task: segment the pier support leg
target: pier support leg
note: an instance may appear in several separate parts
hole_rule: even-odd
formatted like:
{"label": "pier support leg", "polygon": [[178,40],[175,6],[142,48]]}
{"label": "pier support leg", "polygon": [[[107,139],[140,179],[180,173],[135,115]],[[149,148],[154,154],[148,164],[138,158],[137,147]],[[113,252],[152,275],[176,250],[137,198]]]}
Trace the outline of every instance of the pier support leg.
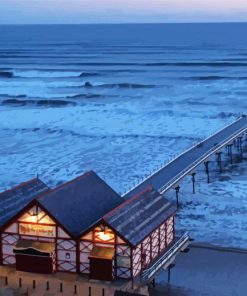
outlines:
{"label": "pier support leg", "polygon": [[196,173],[193,173],[191,174],[192,178],[192,182],[193,190],[193,194],[195,194],[195,177]]}
{"label": "pier support leg", "polygon": [[216,152],[217,158],[217,163],[219,170],[220,173],[222,173],[222,160],[221,156],[222,152]]}
{"label": "pier support leg", "polygon": [[240,152],[240,156],[242,157],[243,152],[242,145],[242,137],[238,137],[238,148]]}
{"label": "pier support leg", "polygon": [[227,146],[228,152],[228,156],[230,156],[231,165],[233,163],[233,159],[232,148],[233,144],[228,144]]}
{"label": "pier support leg", "polygon": [[155,280],[155,276],[152,281],[152,286],[154,289],[156,284]]}
{"label": "pier support leg", "polygon": [[207,175],[207,183],[210,183],[209,168],[209,161],[205,161],[207,162],[204,162],[205,167],[205,171]]}
{"label": "pier support leg", "polygon": [[175,188],[176,196],[177,208],[179,208],[179,196],[180,186],[179,185]]}

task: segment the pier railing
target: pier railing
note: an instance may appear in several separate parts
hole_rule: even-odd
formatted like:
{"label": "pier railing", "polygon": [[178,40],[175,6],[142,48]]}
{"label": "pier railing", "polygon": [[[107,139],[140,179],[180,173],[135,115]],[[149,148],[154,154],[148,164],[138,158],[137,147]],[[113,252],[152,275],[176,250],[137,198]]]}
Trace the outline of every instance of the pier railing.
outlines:
{"label": "pier railing", "polygon": [[141,281],[146,281],[153,277],[156,273],[158,271],[174,256],[178,253],[189,240],[189,237],[188,232],[186,232],[172,245],[170,249],[166,252],[149,268],[144,270],[141,274]]}

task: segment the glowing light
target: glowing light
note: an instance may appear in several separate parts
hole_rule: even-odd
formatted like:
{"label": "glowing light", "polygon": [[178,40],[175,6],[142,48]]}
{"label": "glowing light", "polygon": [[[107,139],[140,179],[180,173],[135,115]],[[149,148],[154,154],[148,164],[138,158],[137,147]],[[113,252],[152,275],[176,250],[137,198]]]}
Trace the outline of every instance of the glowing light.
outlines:
{"label": "glowing light", "polygon": [[30,215],[28,218],[27,216],[25,220],[24,218],[23,221],[37,223],[37,215],[32,215],[34,214]]}
{"label": "glowing light", "polygon": [[103,231],[101,231],[97,233],[98,238],[104,241],[108,241],[113,239],[114,237],[115,236],[111,233],[107,233]]}

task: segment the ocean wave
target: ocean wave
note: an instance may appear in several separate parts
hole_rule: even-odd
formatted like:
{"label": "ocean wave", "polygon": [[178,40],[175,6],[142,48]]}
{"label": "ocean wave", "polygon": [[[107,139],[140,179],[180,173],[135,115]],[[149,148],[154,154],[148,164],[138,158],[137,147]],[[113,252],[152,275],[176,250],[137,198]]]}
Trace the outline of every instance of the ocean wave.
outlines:
{"label": "ocean wave", "polygon": [[82,78],[87,77],[98,76],[101,74],[94,72],[83,72],[77,77],[84,77]]}
{"label": "ocean wave", "polygon": [[[186,62],[151,62],[147,63],[135,62],[76,62],[78,63],[70,62],[54,62],[55,65],[72,66],[86,66],[101,67],[110,66],[114,67],[121,66],[125,67],[128,66],[139,67],[137,66],[144,67],[161,67],[166,66],[187,67],[199,67],[197,66],[204,67],[202,66],[209,67],[247,67],[247,62],[226,62],[222,61],[216,62],[218,61],[212,62],[213,61],[207,62],[193,62],[190,61]],[[39,62],[35,62],[31,63],[27,62],[16,62],[16,64],[21,65],[23,64],[28,65],[35,64],[39,64]],[[50,63],[43,63],[43,65],[47,65]]]}
{"label": "ocean wave", "polygon": [[10,71],[0,71],[0,77],[3,78],[13,78],[14,77],[14,73]]}
{"label": "ocean wave", "polygon": [[83,78],[96,76],[100,76],[100,74],[95,72],[87,72],[71,71],[66,70],[68,71],[53,70],[45,69],[43,70],[29,70],[25,71],[19,70],[13,71],[4,71],[0,72],[0,77],[9,78],[14,78],[12,77],[19,78],[75,78],[79,77]]}
{"label": "ocean wave", "polygon": [[22,99],[27,98],[27,96],[23,94],[19,95],[16,95],[12,96],[14,95],[4,94],[0,94],[0,98],[9,98],[14,99],[12,98],[18,99]]}
{"label": "ocean wave", "polygon": [[67,96],[66,97],[66,98],[71,99],[80,99],[87,98],[85,99],[98,98],[102,96],[98,94],[97,94],[75,94],[77,95]]}
{"label": "ocean wave", "polygon": [[75,136],[79,138],[102,139],[111,139],[109,140],[116,139],[155,139],[171,141],[178,140],[176,141],[181,141],[185,140],[190,142],[194,142],[200,140],[200,138],[196,136],[191,135],[185,135],[181,136],[172,134],[157,134],[155,135],[151,133],[120,133],[114,134],[116,133],[103,134],[105,135],[94,133],[84,133],[77,130],[66,129],[62,128],[44,127],[38,127],[32,128],[34,127],[22,128],[17,128],[11,129],[13,128],[6,127],[6,128],[1,129],[5,131],[24,132],[44,132],[52,134],[58,133],[59,134],[65,134],[63,135],[69,134],[73,136]]}
{"label": "ocean wave", "polygon": [[218,67],[247,67],[247,63],[237,62],[160,62],[156,63],[146,63],[142,65],[149,66],[174,66],[191,67],[199,66]]}
{"label": "ocean wave", "polygon": [[55,71],[45,70],[41,71],[37,70],[29,70],[25,71],[20,70],[16,70],[15,72],[14,70],[14,76],[20,78],[74,78],[78,77],[83,73],[81,73],[77,71],[65,71],[53,70]]}
{"label": "ocean wave", "polygon": [[207,116],[207,118],[214,119],[219,119],[217,118],[224,119],[230,119],[228,118],[236,117],[236,113],[230,112],[220,112],[220,113],[213,115]]}
{"label": "ocean wave", "polygon": [[239,76],[235,77],[231,76],[221,76],[214,75],[210,76],[200,76],[184,77],[180,79],[187,80],[194,80],[205,81],[222,80],[247,80],[247,77],[243,76]]}
{"label": "ocean wave", "polygon": [[31,99],[27,100],[9,99],[6,99],[1,102],[2,105],[13,106],[35,106],[54,107],[60,107],[70,105],[75,105],[76,103],[71,101],[59,100],[49,100],[39,99],[35,100]]}
{"label": "ocean wave", "polygon": [[89,82],[85,82],[85,85],[84,83],[83,87],[88,88],[96,88],[94,87],[103,88],[111,88],[134,89],[149,88],[153,88],[158,86],[154,85],[141,84],[129,83],[121,83],[103,84],[92,84]]}

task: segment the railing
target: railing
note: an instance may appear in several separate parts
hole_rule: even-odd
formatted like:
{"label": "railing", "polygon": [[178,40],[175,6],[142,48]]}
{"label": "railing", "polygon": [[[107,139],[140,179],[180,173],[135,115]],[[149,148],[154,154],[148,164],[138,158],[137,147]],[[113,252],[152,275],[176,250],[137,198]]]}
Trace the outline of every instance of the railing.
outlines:
{"label": "railing", "polygon": [[185,243],[189,241],[189,237],[188,232],[186,232],[179,238],[177,242],[175,242],[173,246],[162,256],[149,268],[145,270],[141,273],[141,280],[147,280],[149,279],[171,258]]}
{"label": "railing", "polygon": [[[153,172],[145,178],[144,178],[138,183],[133,186],[123,193],[122,196],[123,197],[132,191],[141,184],[149,179],[154,175],[163,169],[171,163],[176,159],[180,157],[186,153],[199,145],[204,143],[204,142],[220,132],[226,129],[227,128],[240,120],[244,117],[247,116],[247,113],[243,113],[236,118],[238,119],[230,122],[230,123],[214,133],[211,133],[210,135],[199,141],[190,146],[186,149],[180,153],[172,157],[162,166]],[[162,192],[166,191],[162,189],[163,187],[158,191]],[[181,171],[181,173],[179,175],[183,173]],[[168,185],[166,183],[166,185],[164,187]],[[210,151],[206,152],[209,153],[209,152]],[[214,148],[217,146],[213,147]],[[183,172],[185,171],[184,169]]]}

